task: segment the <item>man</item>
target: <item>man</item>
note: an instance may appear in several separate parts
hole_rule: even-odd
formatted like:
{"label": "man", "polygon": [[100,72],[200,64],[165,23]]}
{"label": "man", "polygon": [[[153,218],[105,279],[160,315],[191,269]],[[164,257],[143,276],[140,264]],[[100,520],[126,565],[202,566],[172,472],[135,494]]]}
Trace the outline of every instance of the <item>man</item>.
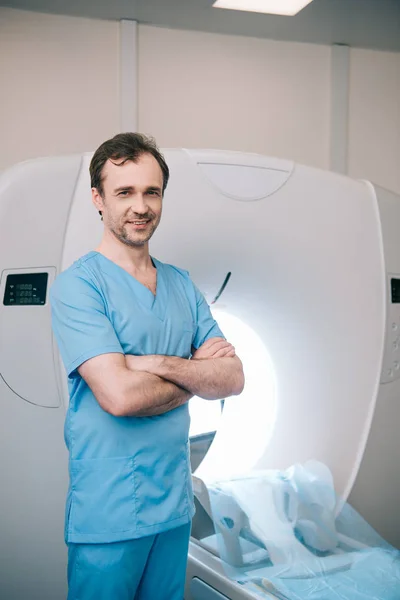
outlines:
{"label": "man", "polygon": [[185,271],[150,257],[148,242],[160,222],[163,195],[169,178],[168,167],[154,142],[139,134],[127,133],[118,135],[102,144],[92,158],[90,169],[93,203],[103,218],[104,234],[99,247],[83,257],[57,277],[51,291],[53,328],[68,375],[70,402],[65,424],[65,437],[69,452],[70,485],[67,499],[65,533],[69,556],[68,566],[69,600],[182,600],[191,520],[194,513],[188,443],[189,418],[188,401],[194,394],[210,401],[241,393],[244,383],[242,365],[233,348],[224,338],[203,297]]}

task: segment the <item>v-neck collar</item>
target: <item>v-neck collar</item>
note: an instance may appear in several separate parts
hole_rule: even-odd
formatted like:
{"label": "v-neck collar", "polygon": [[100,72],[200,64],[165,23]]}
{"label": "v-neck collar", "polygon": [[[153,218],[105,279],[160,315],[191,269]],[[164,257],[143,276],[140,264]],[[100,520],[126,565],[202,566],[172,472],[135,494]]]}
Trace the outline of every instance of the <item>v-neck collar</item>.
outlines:
{"label": "v-neck collar", "polygon": [[122,267],[98,251],[92,251],[93,256],[100,257],[100,269],[107,271],[120,271],[130,282],[134,288],[137,298],[144,307],[149,310],[162,321],[164,321],[166,313],[168,298],[168,281],[164,273],[163,264],[152,256],[150,257],[157,271],[156,293],[155,295],[144,285],[130,273]]}

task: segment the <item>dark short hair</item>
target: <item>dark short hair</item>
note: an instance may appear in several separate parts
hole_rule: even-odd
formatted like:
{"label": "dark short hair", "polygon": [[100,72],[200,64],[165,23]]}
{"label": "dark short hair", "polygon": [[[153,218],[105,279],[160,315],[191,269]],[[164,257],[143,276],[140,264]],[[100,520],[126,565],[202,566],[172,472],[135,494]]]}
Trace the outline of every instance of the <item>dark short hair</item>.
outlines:
{"label": "dark short hair", "polygon": [[139,133],[133,133],[130,132],[118,134],[101,144],[95,152],[91,160],[89,169],[91,181],[91,187],[97,189],[101,196],[103,195],[103,183],[102,174],[104,166],[107,160],[118,161],[122,159],[120,164],[124,164],[128,161],[136,162],[142,154],[151,154],[157,161],[162,171],[163,177],[163,194],[165,190],[169,179],[169,169],[162,154],[159,150],[154,139]]}

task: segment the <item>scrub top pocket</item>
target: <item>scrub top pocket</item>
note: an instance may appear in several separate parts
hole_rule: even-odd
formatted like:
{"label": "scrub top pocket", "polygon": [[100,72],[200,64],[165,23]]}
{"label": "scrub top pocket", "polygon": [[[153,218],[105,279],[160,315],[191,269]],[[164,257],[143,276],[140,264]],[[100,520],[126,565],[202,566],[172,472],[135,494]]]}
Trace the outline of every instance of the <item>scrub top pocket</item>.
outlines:
{"label": "scrub top pocket", "polygon": [[191,513],[190,494],[190,467],[186,443],[174,448],[170,446],[164,453],[158,455],[156,461],[154,453],[148,449],[137,454],[135,462],[135,476],[137,511],[137,528],[145,533],[145,529],[161,523],[173,522]]}
{"label": "scrub top pocket", "polygon": [[69,514],[68,533],[73,535],[90,534],[94,536],[107,534],[118,533],[136,528],[134,469],[134,459],[130,457],[118,457],[114,458],[70,460],[71,494],[71,504]]}
{"label": "scrub top pocket", "polygon": [[177,340],[178,350],[177,355],[178,355],[184,358],[189,358],[191,354],[192,348],[195,332],[195,324],[191,321],[183,320],[180,328],[178,327],[176,328],[179,333],[180,340]]}

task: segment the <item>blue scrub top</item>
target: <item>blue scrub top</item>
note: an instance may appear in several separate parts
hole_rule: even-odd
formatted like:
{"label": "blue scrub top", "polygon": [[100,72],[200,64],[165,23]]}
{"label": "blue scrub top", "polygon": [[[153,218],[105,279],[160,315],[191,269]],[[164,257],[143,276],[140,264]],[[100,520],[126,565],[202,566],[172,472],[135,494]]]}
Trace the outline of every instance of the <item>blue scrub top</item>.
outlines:
{"label": "blue scrub top", "polygon": [[209,338],[223,336],[204,298],[185,271],[153,259],[157,272],[157,291],[156,296],[121,267],[94,250],[81,258],[56,278],[50,293],[53,329],[68,376],[70,400],[65,423],[65,439],[69,452],[70,487],[67,496],[65,538],[68,543],[103,543],[126,540],[159,533],[189,522],[194,515],[188,436],[190,420],[187,403],[158,417],[114,417],[101,408],[89,387],[76,370],[83,362],[97,355],[113,352],[138,355],[159,354],[190,358],[192,346],[197,349]]}

